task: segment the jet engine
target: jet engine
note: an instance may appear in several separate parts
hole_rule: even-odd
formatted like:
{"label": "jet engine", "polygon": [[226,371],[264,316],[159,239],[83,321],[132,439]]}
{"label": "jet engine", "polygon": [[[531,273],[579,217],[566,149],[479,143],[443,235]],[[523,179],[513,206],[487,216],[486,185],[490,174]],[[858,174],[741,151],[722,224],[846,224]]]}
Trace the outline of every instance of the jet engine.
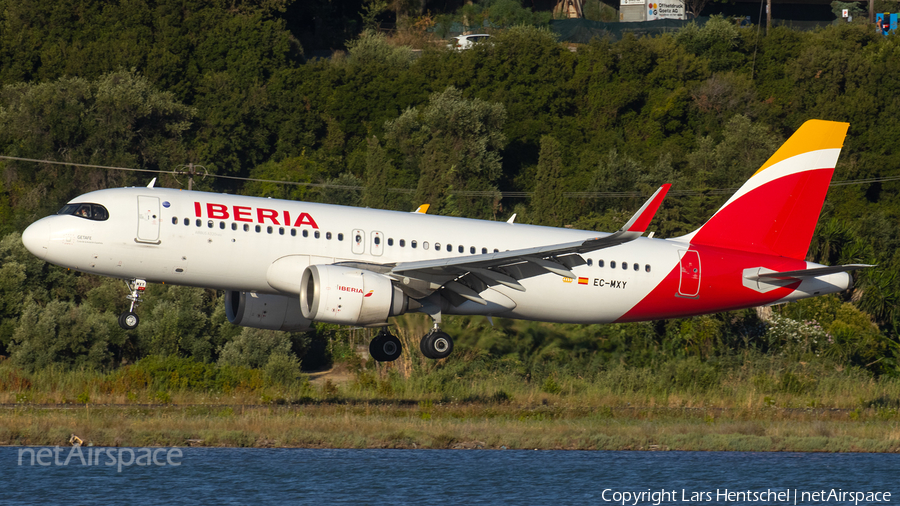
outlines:
{"label": "jet engine", "polygon": [[226,315],[229,322],[235,325],[263,329],[299,332],[309,330],[311,324],[310,320],[303,318],[298,298],[280,295],[260,294],[233,290],[226,291],[225,298]]}
{"label": "jet engine", "polygon": [[386,322],[388,317],[403,314],[409,309],[409,298],[398,288],[394,286],[390,278],[381,274],[370,271],[335,265],[310,265],[303,271],[300,287],[300,308],[305,319],[347,325],[372,325]]}

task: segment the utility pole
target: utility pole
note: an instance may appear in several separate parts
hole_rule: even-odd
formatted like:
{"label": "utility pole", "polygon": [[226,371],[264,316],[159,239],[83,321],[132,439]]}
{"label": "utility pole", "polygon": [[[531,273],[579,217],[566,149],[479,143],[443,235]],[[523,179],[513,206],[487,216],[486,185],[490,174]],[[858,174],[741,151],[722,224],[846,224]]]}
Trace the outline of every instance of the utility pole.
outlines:
{"label": "utility pole", "polygon": [[869,24],[874,24],[875,22],[874,4],[874,0],[868,0],[868,18]]}
{"label": "utility pole", "polygon": [[766,34],[768,37],[771,24],[771,16],[772,4],[772,0],[767,0],[766,13],[767,22],[766,29]]}

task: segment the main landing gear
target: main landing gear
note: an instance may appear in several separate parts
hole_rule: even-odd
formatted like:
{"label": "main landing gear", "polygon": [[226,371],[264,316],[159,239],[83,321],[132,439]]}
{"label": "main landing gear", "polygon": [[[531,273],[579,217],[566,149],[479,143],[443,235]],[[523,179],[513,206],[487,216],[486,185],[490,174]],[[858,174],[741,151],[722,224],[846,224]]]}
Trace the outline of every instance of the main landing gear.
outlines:
{"label": "main landing gear", "polygon": [[[402,346],[400,340],[385,329],[382,329],[371,341],[369,347],[369,355],[378,362],[390,362],[399,358],[402,353]],[[436,325],[432,331],[420,340],[420,350],[424,356],[430,359],[443,359],[450,355],[454,347],[453,340],[447,333],[441,331]]]}
{"label": "main landing gear", "polygon": [[131,330],[137,327],[139,323],[139,319],[137,315],[134,311],[136,307],[141,301],[141,296],[146,288],[146,280],[140,279],[133,279],[127,283],[131,292],[126,298],[132,302],[128,311],[122,313],[118,318],[118,322],[121,328],[125,330]]}
{"label": "main landing gear", "polygon": [[440,330],[436,323],[434,329],[428,334],[423,337],[420,342],[420,350],[425,357],[432,359],[443,359],[450,355],[454,347],[452,338],[446,333]]}
{"label": "main landing gear", "polygon": [[371,341],[369,347],[370,356],[375,360],[381,362],[388,362],[396,360],[402,353],[402,346],[400,340],[395,336],[389,333],[386,329],[382,329]]}

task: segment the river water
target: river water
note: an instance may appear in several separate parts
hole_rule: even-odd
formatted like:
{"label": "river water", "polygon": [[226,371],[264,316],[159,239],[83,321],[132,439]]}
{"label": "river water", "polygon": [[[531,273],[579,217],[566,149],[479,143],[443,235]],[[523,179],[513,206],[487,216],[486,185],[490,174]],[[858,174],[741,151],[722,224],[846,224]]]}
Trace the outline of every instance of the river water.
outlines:
{"label": "river water", "polygon": [[157,449],[0,447],[0,504],[168,504],[189,502],[195,504],[469,504],[552,505],[615,504],[649,505],[662,504],[887,504],[900,502],[900,454],[761,453],[731,452],[632,452],[484,450],[354,450],[201,448]]}

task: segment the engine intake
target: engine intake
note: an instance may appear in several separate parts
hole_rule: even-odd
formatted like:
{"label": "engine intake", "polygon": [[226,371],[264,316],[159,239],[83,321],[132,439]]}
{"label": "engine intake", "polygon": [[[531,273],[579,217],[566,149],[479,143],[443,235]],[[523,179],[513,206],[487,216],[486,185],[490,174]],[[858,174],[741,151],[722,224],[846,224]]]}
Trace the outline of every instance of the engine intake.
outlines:
{"label": "engine intake", "polygon": [[299,332],[309,330],[311,324],[310,320],[303,318],[298,298],[280,295],[258,294],[239,291],[226,291],[225,300],[226,315],[229,322],[235,325],[254,328]]}
{"label": "engine intake", "polygon": [[301,279],[300,308],[304,317],[310,320],[347,325],[364,325],[385,323],[388,317],[405,313],[409,307],[409,298],[398,288],[394,286],[390,278],[381,274],[365,270],[333,265],[311,265],[304,270]]}

